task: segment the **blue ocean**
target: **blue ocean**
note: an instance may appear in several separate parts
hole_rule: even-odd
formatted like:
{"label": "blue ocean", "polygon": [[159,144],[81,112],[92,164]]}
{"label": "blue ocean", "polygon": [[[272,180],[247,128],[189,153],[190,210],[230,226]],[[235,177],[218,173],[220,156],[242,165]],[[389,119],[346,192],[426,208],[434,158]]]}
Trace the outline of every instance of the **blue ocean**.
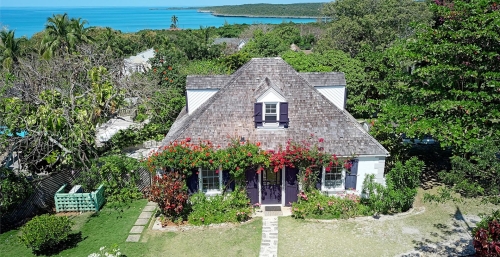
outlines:
{"label": "blue ocean", "polygon": [[171,17],[174,15],[178,17],[178,27],[182,29],[199,29],[201,25],[202,27],[213,26],[217,27],[221,26],[226,22],[229,24],[256,24],[260,23],[269,24],[278,24],[284,22],[306,23],[315,21],[315,19],[266,18],[250,17],[218,17],[214,16],[209,13],[201,13],[194,9],[170,10],[164,7],[160,8],[142,7],[93,7],[89,8],[85,7],[75,8],[71,7],[51,8],[40,7],[14,8],[1,7],[0,12],[0,27],[6,27],[11,30],[15,30],[16,37],[25,36],[29,38],[34,34],[43,30],[48,17],[50,17],[54,14],[60,14],[67,13],[70,18],[81,18],[88,21],[88,26],[104,27],[108,27],[125,32],[135,32],[145,29],[169,29],[171,22]]}

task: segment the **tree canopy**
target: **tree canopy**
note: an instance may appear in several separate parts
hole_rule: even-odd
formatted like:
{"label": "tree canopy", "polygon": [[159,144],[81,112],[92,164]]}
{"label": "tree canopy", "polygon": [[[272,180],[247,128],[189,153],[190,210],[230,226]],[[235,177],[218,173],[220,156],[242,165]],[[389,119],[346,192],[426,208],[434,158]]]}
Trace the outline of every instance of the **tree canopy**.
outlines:
{"label": "tree canopy", "polygon": [[431,14],[428,9],[426,3],[412,0],[338,0],[325,4],[322,10],[323,15],[330,17],[331,21],[326,32],[320,41],[319,50],[336,49],[349,53],[354,56],[358,53],[363,45],[367,45],[374,50],[382,50],[390,46],[392,42],[398,39],[405,38],[413,34],[412,23],[429,23],[431,18]]}

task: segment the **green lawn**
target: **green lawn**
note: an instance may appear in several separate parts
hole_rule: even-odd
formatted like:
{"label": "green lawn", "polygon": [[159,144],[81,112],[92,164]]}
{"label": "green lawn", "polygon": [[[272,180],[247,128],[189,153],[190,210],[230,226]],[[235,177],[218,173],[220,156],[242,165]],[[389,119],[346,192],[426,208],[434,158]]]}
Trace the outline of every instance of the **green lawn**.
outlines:
{"label": "green lawn", "polygon": [[[262,225],[261,219],[256,219],[244,225],[233,225],[222,228],[206,228],[183,232],[167,232],[153,231],[149,228],[142,233],[141,241],[137,243],[125,242],[130,230],[147,202],[146,200],[139,200],[125,205],[117,206],[105,205],[99,214],[87,213],[70,217],[75,222],[74,231],[81,231],[82,240],[73,248],[62,251],[53,256],[65,256],[86,257],[93,252],[97,252],[101,246],[110,246],[117,244],[123,254],[129,257],[142,256],[259,256]],[[0,235],[0,256],[34,256],[29,249],[22,245],[17,238],[19,230],[12,230]]]}
{"label": "green lawn", "polygon": [[[475,226],[474,221],[478,220],[478,213],[489,213],[499,207],[491,204],[481,204],[476,200],[466,200],[462,203],[448,202],[442,204],[424,203],[421,200],[424,190],[420,190],[414,207],[424,207],[425,211],[418,214],[387,216],[377,219],[366,217],[328,222],[296,220],[290,217],[279,217],[279,235],[278,256],[394,256],[416,250],[423,252],[423,256],[463,256],[467,254],[444,254],[449,248],[453,248],[460,253],[471,249],[466,246],[470,239],[470,228]],[[437,253],[433,252],[427,246],[435,246]]]}

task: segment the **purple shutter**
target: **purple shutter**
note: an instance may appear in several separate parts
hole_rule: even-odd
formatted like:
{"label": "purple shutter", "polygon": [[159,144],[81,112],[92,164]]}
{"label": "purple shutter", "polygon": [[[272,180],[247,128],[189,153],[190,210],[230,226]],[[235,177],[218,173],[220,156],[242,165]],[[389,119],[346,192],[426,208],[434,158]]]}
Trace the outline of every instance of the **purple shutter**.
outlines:
{"label": "purple shutter", "polygon": [[351,189],[356,189],[358,169],[358,164],[359,160],[357,159],[353,159],[352,161],[351,159],[352,165],[351,170],[346,172],[345,187],[346,190]]}
{"label": "purple shutter", "polygon": [[323,172],[321,168],[320,168],[318,173],[317,176],[316,185],[316,189],[321,191],[322,174],[322,172]]}
{"label": "purple shutter", "polygon": [[198,192],[199,186],[199,180],[198,173],[198,169],[193,169],[192,172],[192,174],[188,177],[186,181],[188,189],[188,193],[191,194]]}
{"label": "purple shutter", "polygon": [[297,202],[298,198],[299,189],[298,185],[297,176],[299,172],[299,169],[286,167],[285,172],[285,206],[290,206],[291,204],[292,203]]}
{"label": "purple shutter", "polygon": [[257,127],[262,126],[262,122],[263,114],[262,116],[263,104],[261,103],[255,103],[254,106],[254,115],[255,127]]}
{"label": "purple shutter", "polygon": [[231,178],[229,171],[224,170],[223,172],[222,170],[223,184],[225,191],[234,191],[235,187],[235,183],[234,178],[232,181]]}
{"label": "purple shutter", "polygon": [[280,114],[279,121],[280,125],[284,126],[286,129],[288,126],[288,121],[289,123],[288,116],[288,103],[286,102],[281,102],[280,105],[280,111],[279,109]]}

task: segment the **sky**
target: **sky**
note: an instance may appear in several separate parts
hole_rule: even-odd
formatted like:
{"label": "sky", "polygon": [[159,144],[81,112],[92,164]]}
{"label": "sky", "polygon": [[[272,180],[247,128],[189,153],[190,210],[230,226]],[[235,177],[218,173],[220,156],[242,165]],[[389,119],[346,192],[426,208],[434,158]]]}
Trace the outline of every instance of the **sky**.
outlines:
{"label": "sky", "polygon": [[302,3],[327,2],[329,1],[313,0],[266,0],[268,1],[260,0],[212,0],[208,1],[196,0],[171,1],[161,0],[85,0],[81,1],[75,0],[17,0],[13,1],[5,0],[0,0],[0,7],[57,7],[88,7],[111,6],[137,6],[176,7],[199,6],[237,5],[241,4],[266,3],[279,4]]}

